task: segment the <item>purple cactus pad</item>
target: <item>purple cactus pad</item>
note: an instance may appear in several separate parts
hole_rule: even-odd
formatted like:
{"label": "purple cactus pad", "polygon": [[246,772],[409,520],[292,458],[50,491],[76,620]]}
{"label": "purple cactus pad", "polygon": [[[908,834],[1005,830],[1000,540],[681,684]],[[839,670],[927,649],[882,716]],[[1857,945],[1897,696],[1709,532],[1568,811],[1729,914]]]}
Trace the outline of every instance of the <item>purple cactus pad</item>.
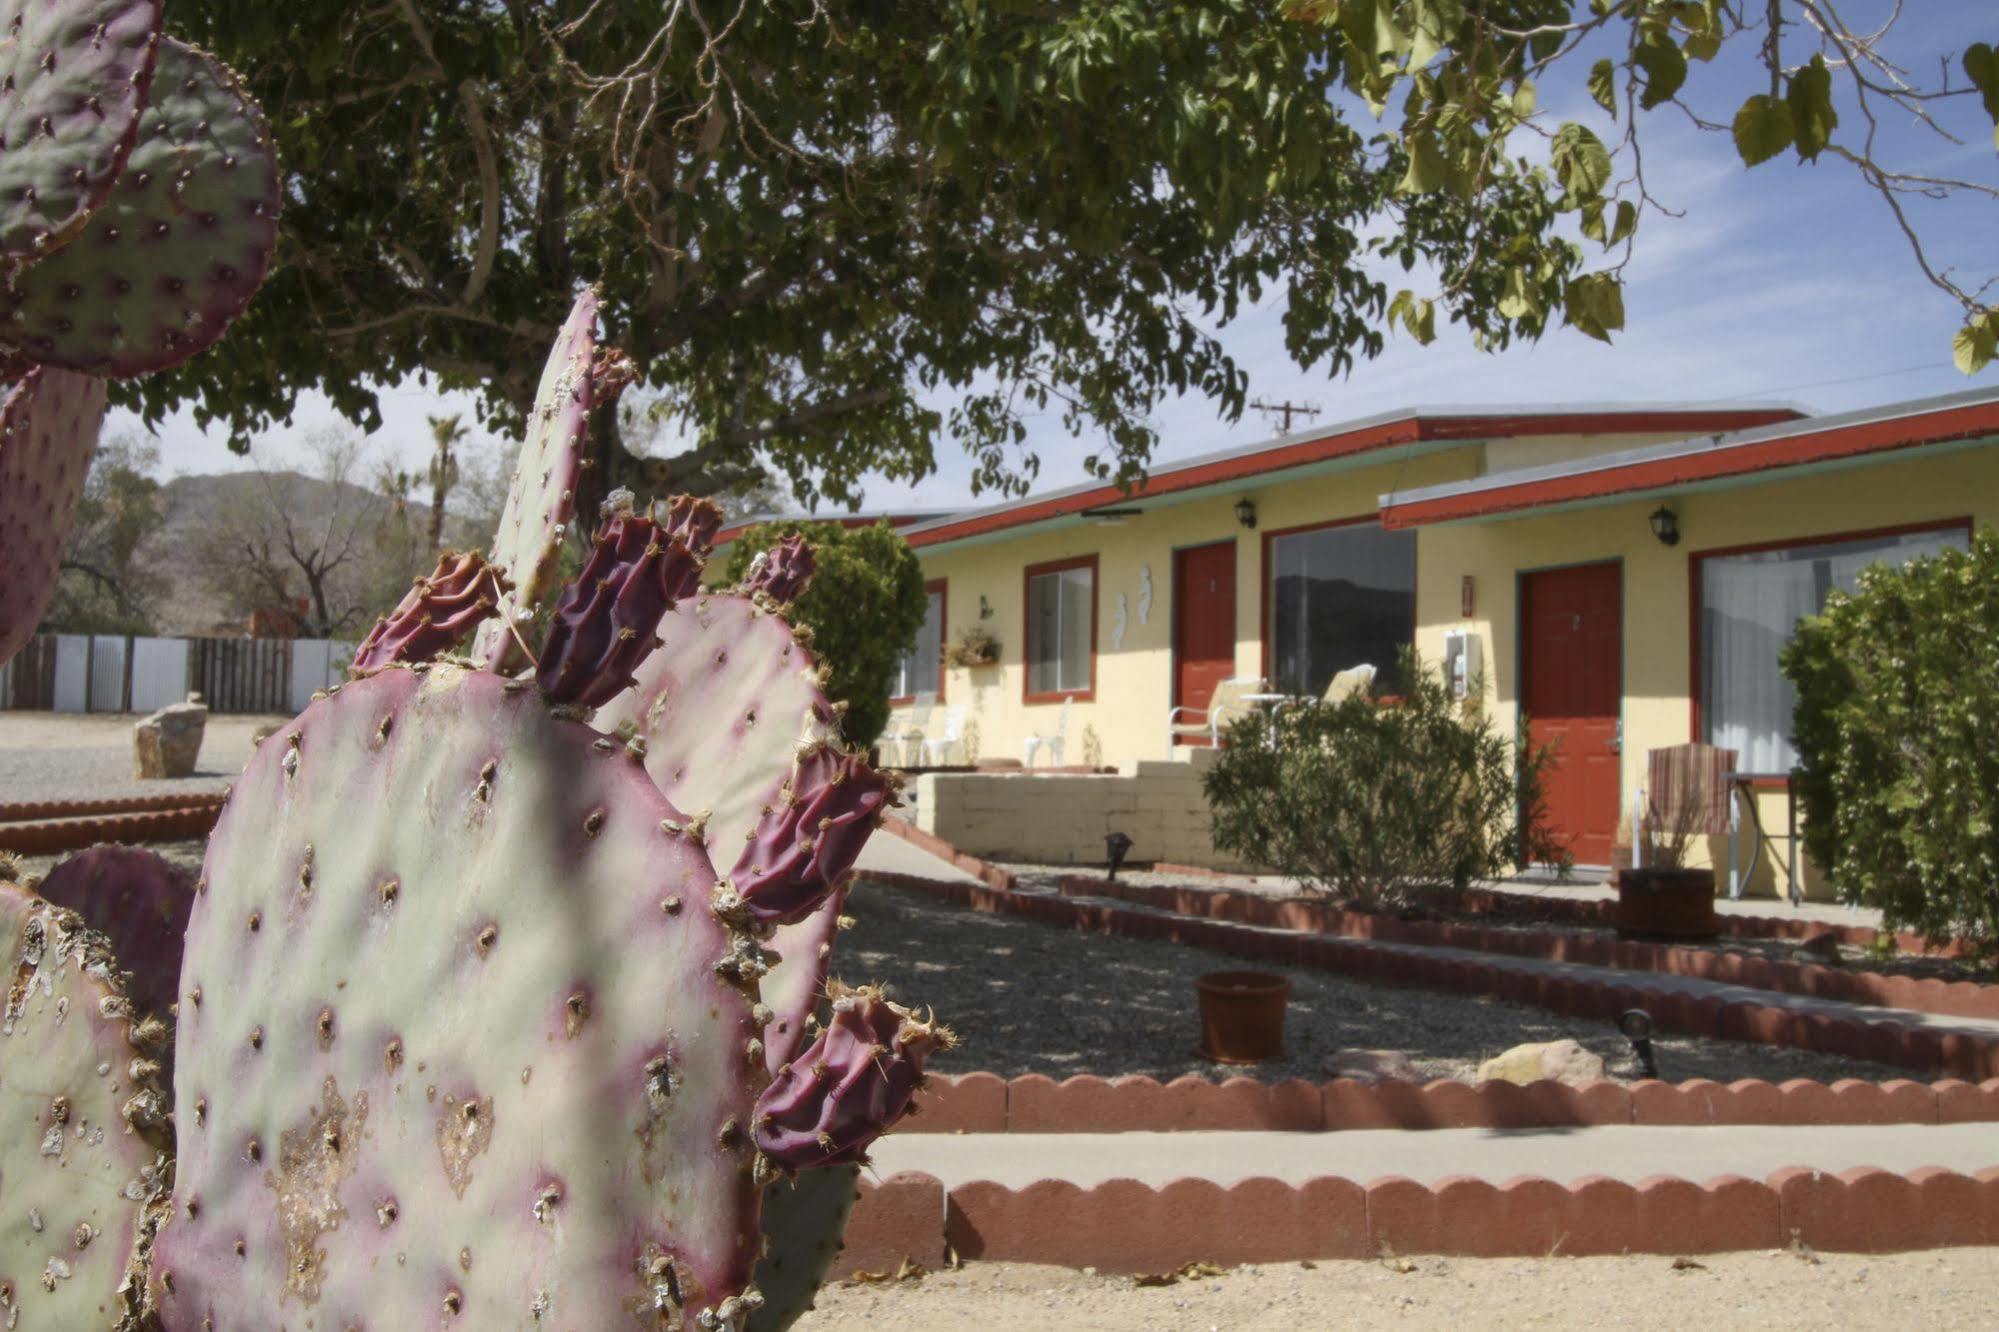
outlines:
{"label": "purple cactus pad", "polygon": [[590,559],[559,600],[539,660],[537,680],[552,703],[597,707],[634,685],[633,669],[658,646],[659,621],[674,604],[698,591],[701,559],[651,520],[625,511],[612,516],[599,531]]}
{"label": "purple cactus pad", "polygon": [[755,556],[739,590],[745,595],[761,594],[782,605],[787,605],[803,594],[816,570],[816,555],[802,536],[789,536]]}
{"label": "purple cactus pad", "polygon": [[194,899],[194,876],[156,853],[140,847],[101,844],[72,856],[55,866],[37,888],[46,900],[77,913],[90,928],[107,937],[119,966],[129,974],[125,992],[143,1012],[166,1016],[175,1002],[185,934]]}
{"label": "purple cactus pad", "polygon": [[791,1171],[864,1161],[867,1148],[908,1112],[913,1094],[923,1082],[923,1063],[935,1052],[948,1049],[956,1042],[948,1029],[919,1019],[908,1009],[887,1000],[877,988],[846,990],[835,985],[832,990],[832,1017],[822,1036],[781,1070],[757,1102],[753,1123],[756,1144],[776,1165]]}
{"label": "purple cactus pad", "polygon": [[0,665],[11,659],[34,633],[55,590],[62,557],[73,523],[106,406],[106,386],[102,380],[62,370],[38,368],[30,371],[11,388],[0,408]]}
{"label": "purple cactus pad", "polygon": [[796,924],[811,915],[843,879],[879,822],[889,800],[890,782],[857,755],[844,753],[827,742],[810,746],[757,825],[731,873],[731,880],[752,919],[771,924]]}
{"label": "purple cactus pad", "polygon": [[498,598],[511,585],[476,552],[445,552],[432,574],[419,578],[393,612],[380,618],[357,650],[349,671],[357,677],[397,662],[412,664],[431,660],[465,640],[476,626],[496,613]]}
{"label": "purple cactus pad", "polygon": [[670,535],[686,544],[690,549],[705,555],[711,549],[724,520],[724,513],[713,501],[684,494],[673,497],[667,504],[665,515],[654,514]]}

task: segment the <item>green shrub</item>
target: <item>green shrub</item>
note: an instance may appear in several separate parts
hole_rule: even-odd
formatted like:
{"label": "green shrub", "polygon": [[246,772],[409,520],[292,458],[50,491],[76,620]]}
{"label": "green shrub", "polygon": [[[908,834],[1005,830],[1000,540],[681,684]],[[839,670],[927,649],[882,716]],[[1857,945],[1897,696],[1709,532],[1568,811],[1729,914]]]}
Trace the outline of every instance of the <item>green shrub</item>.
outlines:
{"label": "green shrub", "polygon": [[1976,534],[1969,549],[1863,571],[1855,595],[1833,594],[1822,615],[1802,621],[1781,657],[1783,671],[1798,691],[1793,730],[1801,769],[1796,783],[1806,848],[1842,901],[1879,908],[1889,928],[1918,930],[1933,942],[1959,936],[1988,958],[1999,954],[1999,538],[1988,528]]}
{"label": "green shrub", "polygon": [[1334,704],[1316,703],[1249,715],[1228,731],[1228,742],[1204,779],[1216,847],[1355,902],[1397,901],[1416,888],[1449,885],[1460,892],[1477,879],[1495,877],[1528,860],[1567,867],[1570,858],[1549,832],[1544,787],[1550,752],[1511,743],[1483,718],[1452,699],[1442,674],[1405,651],[1401,669],[1402,696],[1394,703],[1359,695]]}
{"label": "green shrub", "polygon": [[724,576],[731,583],[741,580],[754,556],[789,535],[803,535],[815,550],[818,568],[807,590],[794,607],[793,620],[811,628],[816,658],[832,668],[827,688],[831,699],[848,703],[842,732],[849,743],[864,748],[873,744],[887,724],[890,691],[899,657],[913,646],[929,606],[919,561],[906,542],[885,522],[852,530],[830,523],[788,521],[755,526],[733,541]]}

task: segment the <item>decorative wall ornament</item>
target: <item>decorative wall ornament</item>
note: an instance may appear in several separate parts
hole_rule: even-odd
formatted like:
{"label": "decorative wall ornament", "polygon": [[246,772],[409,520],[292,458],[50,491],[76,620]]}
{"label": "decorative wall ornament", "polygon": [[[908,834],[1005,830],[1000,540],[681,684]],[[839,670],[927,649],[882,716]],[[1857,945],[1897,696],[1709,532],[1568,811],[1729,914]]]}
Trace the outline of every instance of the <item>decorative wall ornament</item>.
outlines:
{"label": "decorative wall ornament", "polygon": [[1142,565],[1139,571],[1140,589],[1138,607],[1139,623],[1143,625],[1148,623],[1153,598],[1152,577],[1149,565]]}
{"label": "decorative wall ornament", "polygon": [[1128,624],[1128,601],[1125,593],[1119,592],[1116,597],[1116,609],[1112,629],[1112,644],[1114,649],[1120,649]]}

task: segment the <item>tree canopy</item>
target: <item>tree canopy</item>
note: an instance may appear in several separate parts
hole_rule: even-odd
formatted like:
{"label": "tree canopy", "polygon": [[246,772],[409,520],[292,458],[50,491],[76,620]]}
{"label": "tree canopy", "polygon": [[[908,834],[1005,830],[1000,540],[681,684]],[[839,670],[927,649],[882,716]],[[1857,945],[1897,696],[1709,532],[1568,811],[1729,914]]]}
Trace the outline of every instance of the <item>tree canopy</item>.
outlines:
{"label": "tree canopy", "polygon": [[[518,419],[576,283],[601,283],[606,321],[675,422],[682,451],[642,466],[628,458],[613,418],[598,433],[594,488],[728,490],[775,466],[802,500],[852,501],[865,472],[908,481],[928,473],[939,439],[970,451],[977,488],[1017,493],[1034,479],[1023,418],[1050,408],[1093,446],[1093,474],[1135,480],[1155,443],[1151,415],[1168,396],[1197,393],[1231,419],[1243,410],[1247,376],[1217,335],[1254,303],[1277,303],[1295,364],[1339,374],[1380,350],[1392,322],[1426,339],[1442,316],[1495,348],[1563,322],[1604,337],[1623,322],[1615,262],[1591,272],[1585,244],[1627,246],[1644,202],[1614,175],[1615,150],[1581,125],[1541,126],[1535,81],[1590,41],[1630,40],[1573,80],[1609,107],[1665,105],[1694,61],[1729,41],[1756,42],[1756,15],[1779,15],[1770,97],[1750,108],[1744,155],[1838,149],[1819,90],[1865,52],[1839,44],[1817,53],[1783,35],[1830,9],[1820,0],[1749,6],[1717,0],[995,0],[977,4],[870,0],[672,0],[656,6],[585,0],[175,0],[178,28],[234,63],[272,118],[288,178],[280,267],[224,349],[120,391],[151,420],[183,402],[244,438],[313,386],[364,427],[379,420],[371,387],[418,373],[476,391],[488,418]],[[1989,47],[1972,48],[1938,93],[1999,108],[1999,77]],[[1999,330],[1976,288],[1962,285],[1968,368]]]}

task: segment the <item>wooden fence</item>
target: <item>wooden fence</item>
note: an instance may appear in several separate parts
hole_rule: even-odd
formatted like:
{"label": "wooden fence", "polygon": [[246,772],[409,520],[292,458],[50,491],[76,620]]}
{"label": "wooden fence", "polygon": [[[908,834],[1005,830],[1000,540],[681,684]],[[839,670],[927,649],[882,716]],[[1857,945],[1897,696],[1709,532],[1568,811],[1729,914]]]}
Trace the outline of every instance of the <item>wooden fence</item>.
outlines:
{"label": "wooden fence", "polygon": [[287,705],[293,655],[292,640],[251,638],[229,639],[190,639],[189,689],[201,693],[214,713],[282,713],[290,711]]}
{"label": "wooden fence", "polygon": [[0,708],[70,712],[146,712],[198,692],[213,712],[292,715],[305,708],[313,692],[341,679],[353,644],[326,640],[255,638],[207,638],[175,639],[68,634],[36,636],[0,673]]}

